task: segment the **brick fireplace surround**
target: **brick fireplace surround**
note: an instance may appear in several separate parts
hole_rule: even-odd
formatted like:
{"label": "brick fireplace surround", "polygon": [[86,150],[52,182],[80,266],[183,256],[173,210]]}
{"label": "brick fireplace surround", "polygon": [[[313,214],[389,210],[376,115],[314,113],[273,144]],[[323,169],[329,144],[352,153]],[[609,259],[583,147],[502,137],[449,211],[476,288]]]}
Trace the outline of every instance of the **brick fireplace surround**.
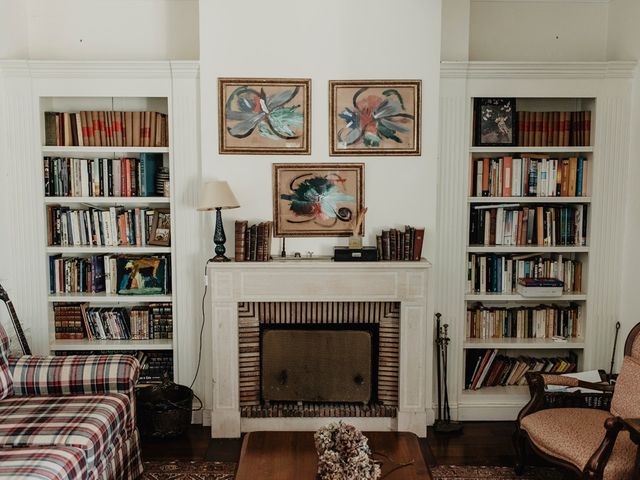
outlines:
{"label": "brick fireplace surround", "polygon": [[[263,430],[313,430],[333,420],[341,418],[365,430],[386,430],[409,431],[421,436],[426,436],[426,425],[433,420],[431,387],[433,327],[427,301],[428,294],[427,283],[430,265],[427,261],[413,262],[339,263],[320,260],[301,260],[264,262],[266,263],[236,262],[209,265],[208,272],[210,291],[210,319],[212,328],[211,349],[211,391],[206,394],[204,422],[211,425],[211,435],[215,438],[238,438],[241,432]],[[397,408],[396,415],[342,417],[345,411],[338,408],[316,408],[320,413],[309,417],[296,414],[267,418],[263,415],[250,416],[241,397],[241,348],[239,344],[240,330],[247,302],[398,302],[400,306],[399,364]]]}

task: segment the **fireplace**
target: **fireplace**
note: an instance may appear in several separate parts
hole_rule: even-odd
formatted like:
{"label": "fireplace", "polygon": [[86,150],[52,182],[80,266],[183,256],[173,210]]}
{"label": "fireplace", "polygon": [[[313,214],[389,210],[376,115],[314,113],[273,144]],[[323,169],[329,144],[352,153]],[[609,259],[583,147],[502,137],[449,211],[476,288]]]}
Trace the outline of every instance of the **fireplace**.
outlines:
{"label": "fireplace", "polygon": [[239,332],[239,371],[241,416],[250,418],[347,416],[392,417],[396,415],[398,400],[400,306],[399,302],[243,302],[238,304]]}
{"label": "fireplace", "polygon": [[[268,262],[234,262],[209,264],[211,338],[209,342],[207,374],[211,388],[205,391],[203,423],[211,426],[212,438],[239,437],[242,432],[261,430],[314,430],[331,421],[342,419],[364,430],[386,430],[409,431],[424,437],[427,424],[433,421],[431,385],[432,379],[432,324],[427,303],[428,262],[390,262],[340,263],[325,261],[274,261]],[[331,374],[344,386],[320,391],[317,383],[307,384],[302,392],[296,382],[304,376],[290,366],[303,360],[307,370],[332,368]],[[339,343],[326,349],[336,354],[349,368],[338,371],[338,358],[305,355],[309,345],[321,341]],[[357,350],[371,354],[359,356],[362,364],[354,365],[340,345],[340,335],[352,335],[346,343],[361,342]],[[285,353],[269,365],[263,364],[265,336],[274,352]],[[342,391],[346,382],[363,386],[341,397],[333,394]],[[281,382],[297,389],[300,396],[290,396],[290,392],[276,392]],[[271,375],[271,392],[265,392],[262,373]],[[324,339],[312,339],[316,335],[325,335]],[[299,344],[295,349],[288,346],[293,343]],[[371,368],[365,367],[367,357]]]}

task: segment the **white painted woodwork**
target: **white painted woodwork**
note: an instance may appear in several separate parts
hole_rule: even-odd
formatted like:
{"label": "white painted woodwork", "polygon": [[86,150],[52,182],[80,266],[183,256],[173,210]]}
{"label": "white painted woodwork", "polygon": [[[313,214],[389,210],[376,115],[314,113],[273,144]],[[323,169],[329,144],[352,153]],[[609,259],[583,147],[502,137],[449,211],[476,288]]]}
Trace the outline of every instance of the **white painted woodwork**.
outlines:
{"label": "white painted woodwork", "polygon": [[399,410],[397,419],[366,418],[348,419],[364,429],[378,429],[411,431],[420,436],[426,436],[426,425],[434,420],[430,409],[432,400],[431,385],[432,381],[431,342],[433,325],[427,309],[429,263],[425,260],[418,262],[383,262],[341,263],[322,260],[274,261],[268,262],[245,262],[211,263],[208,267],[209,284],[211,288],[210,307],[212,335],[210,339],[212,396],[205,406],[205,418],[210,421],[213,437],[239,437],[241,432],[268,429],[272,430],[313,429],[327,423],[329,418],[310,419],[304,418],[271,419],[241,418],[239,400],[238,317],[238,302],[253,301],[396,301],[401,303],[400,326],[400,363]]}
{"label": "white painted woodwork", "polygon": [[[527,62],[446,62],[441,65],[439,203],[436,261],[434,271],[434,307],[450,325],[451,342],[449,381],[449,396],[453,417],[462,420],[513,420],[528,397],[527,391],[521,387],[491,387],[472,392],[463,390],[464,352],[466,348],[502,348],[523,354],[570,349],[583,352],[581,360],[584,369],[607,367],[613,340],[613,326],[619,315],[620,276],[625,186],[629,139],[629,109],[631,80],[635,62],[584,62],[562,63]],[[512,152],[544,153],[554,154],[585,153],[593,160],[591,197],[569,199],[570,203],[590,203],[588,247],[543,247],[467,246],[468,205],[477,199],[468,198],[470,156],[497,156]],[[562,300],[580,301],[585,307],[585,337],[565,344],[531,343],[526,339],[465,340],[464,326],[467,301],[492,301],[526,303],[519,295],[501,295],[497,296],[466,294],[466,260],[468,252],[555,252],[580,253],[587,266],[584,293],[563,296]],[[547,99],[552,103],[563,97],[573,99],[586,98],[595,100],[592,147],[471,147],[472,98],[492,96]],[[502,199],[489,198],[476,201],[493,202],[526,203],[533,200],[516,198]],[[546,198],[534,201],[553,203],[564,199]]]}

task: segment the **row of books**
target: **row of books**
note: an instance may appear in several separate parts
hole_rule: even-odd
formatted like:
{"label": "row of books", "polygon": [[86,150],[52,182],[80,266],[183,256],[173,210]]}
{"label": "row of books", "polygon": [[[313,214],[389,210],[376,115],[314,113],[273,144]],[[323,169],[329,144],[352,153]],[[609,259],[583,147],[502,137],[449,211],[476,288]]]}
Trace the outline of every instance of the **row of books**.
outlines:
{"label": "row of books", "polygon": [[44,157],[44,174],[45,196],[84,197],[148,197],[158,195],[164,185],[160,185],[160,173],[168,177],[168,170],[163,168],[163,154],[149,153],[141,153],[139,158],[129,158],[113,159],[101,158],[91,159],[56,157]]}
{"label": "row of books", "polygon": [[540,358],[521,356],[516,358],[498,354],[498,349],[478,350],[467,350],[465,373],[465,388],[473,390],[491,386],[526,385],[526,372],[536,372],[561,374],[575,371],[577,364],[577,357],[572,351],[566,358]]}
{"label": "row of books", "polygon": [[560,111],[547,112],[517,111],[518,146],[591,146],[591,111]]}
{"label": "row of books", "polygon": [[132,340],[161,339],[173,339],[173,324],[172,305],[169,303],[153,303],[146,306],[141,306],[133,307],[130,312],[130,327]]}
{"label": "row of books", "polygon": [[490,254],[469,254],[468,260],[467,283],[467,291],[478,293],[497,293],[510,294],[516,291],[518,279],[523,278],[556,278],[564,282],[563,291],[568,292],[582,292],[582,264],[579,260],[565,259],[560,253],[553,258],[534,254],[514,256]]}
{"label": "row of books", "polygon": [[81,339],[85,338],[85,329],[83,325],[83,320],[82,316],[81,305],[76,303],[77,304],[56,304],[53,306],[54,320],[54,331],[55,339]]}
{"label": "row of books", "polygon": [[267,261],[271,260],[271,242],[273,235],[273,222],[267,221],[248,226],[248,221],[235,221],[235,261]]}
{"label": "row of books", "polygon": [[78,112],[45,112],[45,145],[50,146],[123,146],[162,147],[168,145],[167,115],[159,112],[143,111],[82,111]]}
{"label": "row of books", "polygon": [[52,353],[57,356],[78,355],[107,355],[120,354],[131,355],[137,358],[141,366],[141,371],[138,383],[139,386],[144,383],[155,383],[161,381],[164,375],[168,375],[170,379],[173,379],[174,372],[173,357],[173,353],[169,351],[152,351],[120,350],[116,352],[108,350],[75,351],[61,350],[57,350]]}
{"label": "row of books", "polygon": [[519,246],[526,245],[549,246],[585,246],[587,242],[587,205],[555,206],[540,206],[522,207],[518,205],[493,205],[481,206],[477,205],[470,209],[469,245],[492,245]]}
{"label": "row of books", "polygon": [[383,230],[380,235],[376,235],[376,241],[377,255],[379,260],[389,261],[420,261],[424,241],[425,229],[406,225],[403,230],[393,228],[389,230]]}
{"label": "row of books", "polygon": [[86,209],[72,209],[68,207],[51,205],[47,206],[48,230],[48,245],[54,246],[147,246],[151,237],[151,232],[155,210],[146,208],[136,208],[126,209],[119,207],[111,207],[107,209],[99,209],[91,207]]}
{"label": "row of books", "polygon": [[170,292],[171,278],[170,255],[158,255],[139,257],[120,255],[93,255],[85,257],[66,257],[59,254],[49,256],[49,290],[51,294],[66,293],[94,293],[105,292],[109,294],[136,295],[162,295]]}
{"label": "row of books", "polygon": [[508,308],[502,307],[488,307],[480,303],[471,305],[467,308],[466,319],[466,337],[483,339],[498,338],[535,338],[570,337],[575,338],[581,336],[581,307],[576,304],[565,306],[555,305],[521,306]]}
{"label": "row of books", "polygon": [[561,159],[524,157],[520,158],[514,158],[509,156],[494,158],[472,159],[472,166],[472,188],[471,195],[481,197],[548,197],[561,196],[580,197],[589,195],[589,161],[582,157],[573,157]]}

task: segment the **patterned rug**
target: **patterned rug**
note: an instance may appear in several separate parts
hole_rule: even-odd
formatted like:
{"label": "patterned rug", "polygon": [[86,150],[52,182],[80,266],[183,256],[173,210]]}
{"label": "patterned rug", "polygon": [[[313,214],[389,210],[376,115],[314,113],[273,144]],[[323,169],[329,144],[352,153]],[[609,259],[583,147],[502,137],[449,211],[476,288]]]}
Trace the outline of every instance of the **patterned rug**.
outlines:
{"label": "patterned rug", "polygon": [[[227,462],[191,461],[168,461],[166,462],[145,462],[143,480],[233,480],[236,464]],[[562,476],[557,470],[549,468],[536,468],[535,470],[528,468],[526,473],[518,478],[511,467],[457,466],[435,466],[431,468],[434,480],[486,480],[490,479],[507,480],[562,480]]]}

